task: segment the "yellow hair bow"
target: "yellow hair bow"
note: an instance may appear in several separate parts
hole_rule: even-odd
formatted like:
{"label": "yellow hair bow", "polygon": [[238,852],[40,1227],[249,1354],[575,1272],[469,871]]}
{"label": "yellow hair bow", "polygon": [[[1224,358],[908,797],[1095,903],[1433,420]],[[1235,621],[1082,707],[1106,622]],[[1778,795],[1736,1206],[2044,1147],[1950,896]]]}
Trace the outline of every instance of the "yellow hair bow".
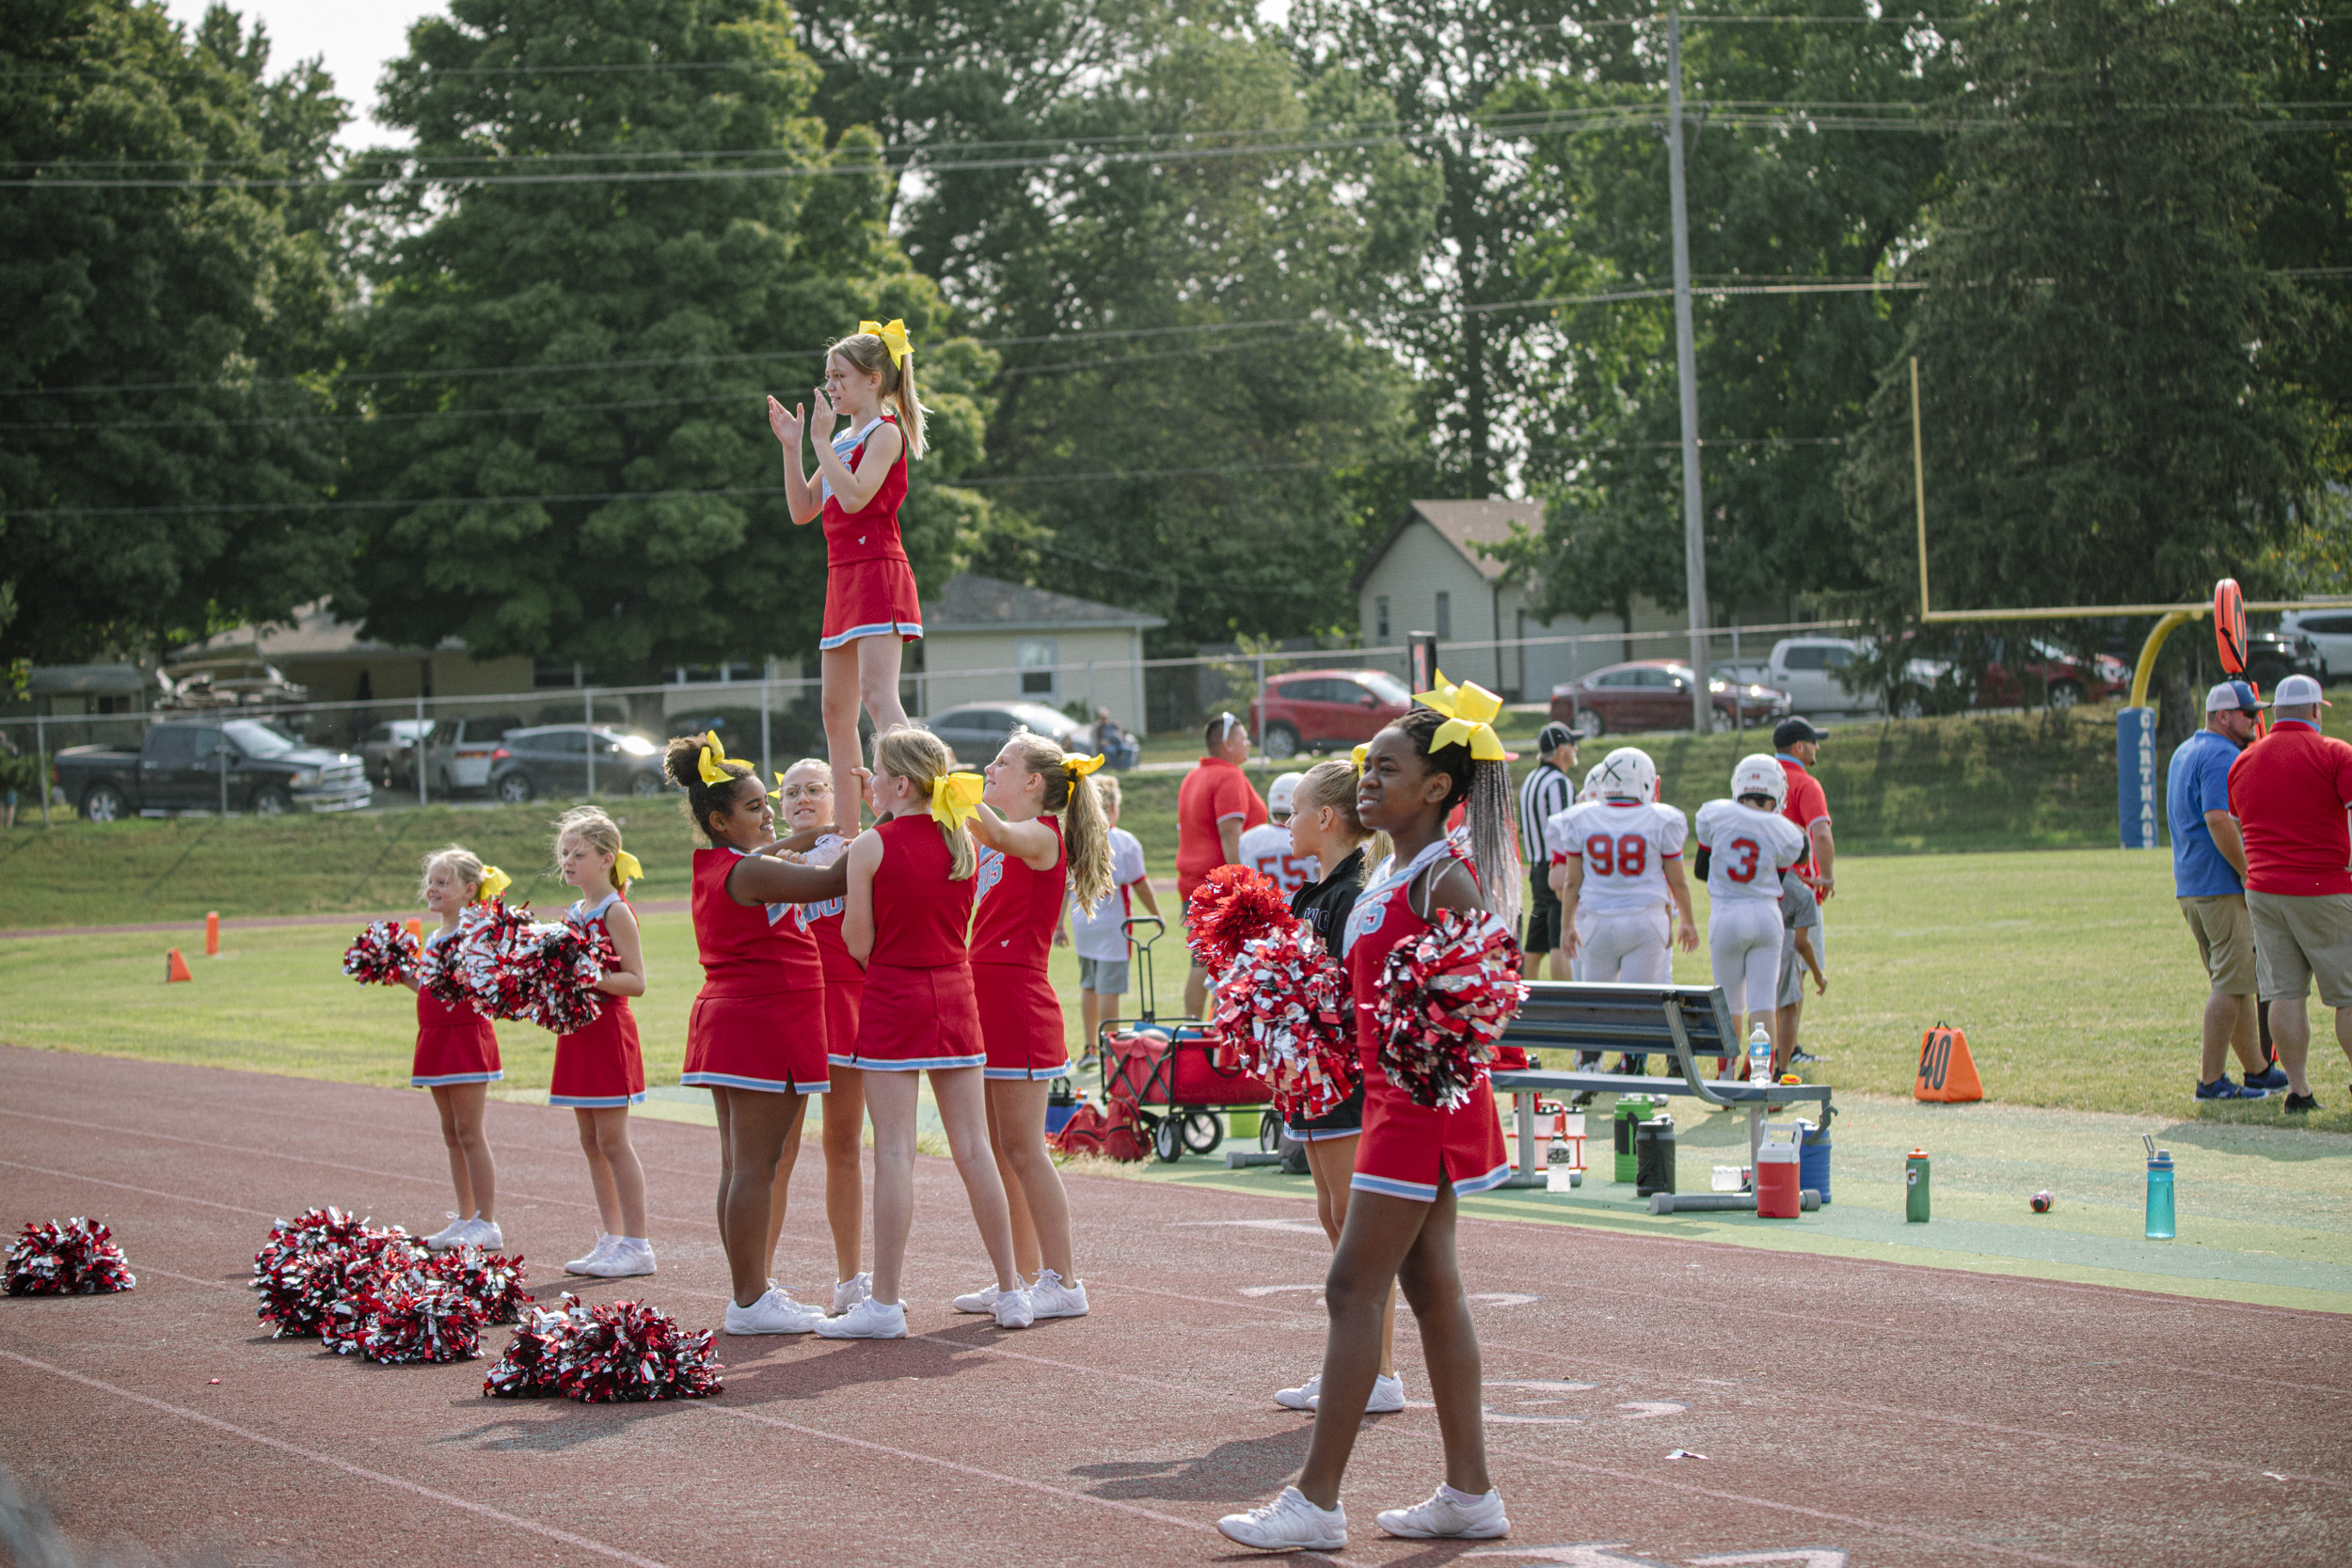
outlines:
{"label": "yellow hair bow", "polygon": [[494,865],[485,865],[478,886],[478,901],[486,901],[497,896],[511,886],[511,878],[500,868]]}
{"label": "yellow hair bow", "polygon": [[728,761],[719,736],[712,732],[701,749],[698,763],[699,776],[706,784],[715,784],[729,782],[733,777],[723,765]]}
{"label": "yellow hair bow", "polygon": [[1439,671],[1435,690],[1414,694],[1413,701],[1444,715],[1448,721],[1439,727],[1430,744],[1433,751],[1456,743],[1468,744],[1474,761],[1504,761],[1507,754],[1491,721],[1502,712],[1502,699],[1473,682],[1448,683]]}
{"label": "yellow hair bow", "polygon": [[624,883],[643,879],[644,875],[642,864],[634,855],[624,849],[616,851],[613,871]]}
{"label": "yellow hair bow", "polygon": [[1097,754],[1089,758],[1070,757],[1065,759],[1063,766],[1066,771],[1073,778],[1083,778],[1090,775],[1104,766],[1105,759],[1103,754]]}
{"label": "yellow hair bow", "polygon": [[1360,777],[1366,767],[1370,743],[1357,744],[1352,750],[1351,756],[1356,773]]}
{"label": "yellow hair bow", "polygon": [[784,775],[781,771],[773,774],[777,784],[777,788],[767,792],[768,798],[781,801],[783,789]]}
{"label": "yellow hair bow", "polygon": [[869,321],[860,321],[859,332],[879,337],[884,343],[895,368],[901,365],[910,346],[902,319],[895,319],[886,325]]}
{"label": "yellow hair bow", "polygon": [[931,816],[950,832],[960,829],[964,822],[976,815],[986,782],[981,774],[970,772],[952,772],[935,779],[931,791]]}

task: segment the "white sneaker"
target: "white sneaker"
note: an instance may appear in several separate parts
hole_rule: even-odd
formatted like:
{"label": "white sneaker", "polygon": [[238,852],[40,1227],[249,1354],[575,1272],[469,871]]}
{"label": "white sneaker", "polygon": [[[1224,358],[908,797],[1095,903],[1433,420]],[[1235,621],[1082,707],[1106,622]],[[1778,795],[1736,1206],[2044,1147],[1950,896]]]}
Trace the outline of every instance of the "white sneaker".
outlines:
{"label": "white sneaker", "polygon": [[[1366,1414],[1388,1414],[1400,1412],[1406,1408],[1401,1378],[1387,1374],[1378,1374],[1365,1406]],[[1319,1372],[1298,1387],[1279,1390],[1275,1397],[1278,1403],[1287,1408],[1312,1412],[1319,1406],[1320,1379]]]}
{"label": "white sneaker", "polygon": [[564,1273],[572,1275],[594,1275],[618,1239],[609,1233],[599,1232],[596,1243],[586,1255],[564,1264]]}
{"label": "white sneaker", "polygon": [[437,1252],[448,1250],[469,1242],[473,1221],[460,1217],[453,1212],[444,1212],[450,1222],[443,1229],[422,1238],[420,1243],[429,1251]]}
{"label": "white sneaker", "polygon": [[1451,1487],[1441,1485],[1427,1501],[1407,1509],[1383,1511],[1375,1516],[1380,1528],[1391,1535],[1409,1539],[1494,1539],[1506,1535],[1510,1527],[1497,1490],[1463,1502]]}
{"label": "white sneaker", "polygon": [[822,1337],[836,1338],[904,1338],[908,1331],[903,1303],[883,1304],[869,1296],[857,1303],[842,1316],[823,1319],[814,1325],[814,1332]]}
{"label": "white sneaker", "polygon": [[499,1251],[504,1246],[501,1228],[493,1221],[477,1218],[468,1222],[469,1231],[465,1239],[467,1243],[487,1251]]}
{"label": "white sneaker", "polygon": [[954,1297],[951,1305],[957,1312],[984,1315],[993,1314],[999,1292],[998,1289],[993,1285]]}
{"label": "white sneaker", "polygon": [[797,1302],[787,1292],[772,1288],[748,1307],[729,1303],[724,1313],[724,1332],[731,1335],[794,1334],[810,1333],[826,1319],[812,1307]]}
{"label": "white sneaker", "polygon": [[1002,1329],[1021,1329],[1031,1325],[1036,1318],[1030,1292],[1025,1288],[1009,1291],[999,1291],[993,1309],[995,1325]]}
{"label": "white sneaker", "polygon": [[1320,1376],[1317,1372],[1301,1385],[1278,1390],[1274,1397],[1276,1403],[1283,1408],[1304,1411],[1314,1411],[1319,1395]]}
{"label": "white sneaker", "polygon": [[1295,1486],[1288,1486],[1270,1503],[1244,1513],[1229,1514],[1218,1521],[1218,1529],[1228,1538],[1245,1545],[1266,1550],[1338,1550],[1346,1546],[1346,1524],[1343,1506],[1327,1511],[1311,1504]]}
{"label": "white sneaker", "polygon": [[583,1259],[576,1272],[601,1278],[618,1278],[652,1275],[657,1272],[655,1255],[647,1241],[614,1237],[602,1256]]}
{"label": "white sneaker", "polygon": [[1054,1269],[1041,1269],[1037,1282],[1028,1291],[1035,1321],[1086,1316],[1089,1310],[1083,1281],[1063,1282]]}
{"label": "white sneaker", "polygon": [[859,1302],[870,1298],[870,1272],[860,1272],[848,1280],[837,1282],[834,1289],[832,1313],[836,1316],[848,1312]]}

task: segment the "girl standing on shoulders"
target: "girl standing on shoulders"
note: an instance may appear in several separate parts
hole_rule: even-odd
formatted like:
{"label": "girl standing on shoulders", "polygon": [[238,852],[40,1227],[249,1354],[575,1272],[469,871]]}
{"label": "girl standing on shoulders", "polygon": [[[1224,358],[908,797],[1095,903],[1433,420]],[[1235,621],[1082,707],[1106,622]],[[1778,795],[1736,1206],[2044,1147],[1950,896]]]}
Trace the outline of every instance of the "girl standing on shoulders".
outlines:
{"label": "girl standing on shoulders", "polygon": [[[1316,764],[1297,785],[1289,827],[1294,857],[1333,868],[1328,876],[1300,890],[1292,899],[1292,912],[1313,929],[1327,950],[1336,958],[1368,871],[1367,847],[1373,837],[1357,814],[1358,773],[1352,761],[1332,759]],[[1347,1099],[1320,1117],[1287,1123],[1286,1132],[1304,1147],[1314,1185],[1319,1219],[1335,1248],[1343,1231],[1357,1146],[1363,1129],[1365,1087],[1360,1074]],[[1384,1293],[1378,1369],[1365,1413],[1394,1413],[1405,1409],[1404,1389],[1393,1362],[1394,1283]],[[1314,1411],[1319,1403],[1320,1372],[1300,1386],[1276,1391],[1275,1402],[1287,1409]]]}
{"label": "girl standing on shoulders", "polygon": [[[449,1215],[453,1223],[421,1242],[431,1251],[469,1244],[494,1250],[503,1245],[502,1232],[495,1220],[495,1166],[483,1131],[488,1084],[503,1078],[494,1023],[467,1003],[453,1007],[437,1001],[413,974],[405,983],[417,993],[418,1037],[412,1063],[412,1086],[429,1086],[440,1119],[458,1210]],[[465,848],[453,844],[423,857],[421,898],[427,910],[440,918],[439,927],[423,937],[424,953],[457,935],[465,909],[505,889],[509,879]]]}
{"label": "girl standing on shoulders", "polygon": [[843,936],[849,953],[866,966],[858,1037],[842,1065],[862,1069],[875,1138],[874,1231],[876,1254],[870,1295],[816,1327],[823,1337],[897,1338],[908,1334],[900,1279],[913,1212],[918,1072],[929,1071],[936,1106],[998,1283],[993,1316],[1000,1328],[1026,1327],[1032,1320],[1029,1297],[1016,1272],[1006,1193],[991,1153],[981,1070],[987,1060],[967,948],[977,853],[964,821],[977,805],[979,778],[952,773],[946,745],[927,731],[902,726],[878,736],[871,797],[881,822],[852,842],[849,854]]}
{"label": "girl standing on shoulders", "polygon": [[[915,580],[901,540],[898,511],[908,489],[908,461],[925,450],[925,412],[915,389],[913,358],[902,321],[868,323],[833,345],[826,356],[826,382],[814,390],[811,413],[768,399],[771,427],[784,447],[787,501],[796,526],[821,517],[828,557],[826,602],[820,639],[822,717],[834,772],[844,775],[859,763],[858,719],[861,704],[879,734],[908,723],[898,691],[903,642],[923,636]],[[857,832],[859,800],[847,795],[836,800],[836,830],[845,838]],[[803,427],[813,436],[819,484],[814,491],[800,460]],[[846,421],[848,429],[834,436],[835,421]]]}
{"label": "girl standing on shoulders", "polygon": [[707,977],[690,1014],[682,1085],[709,1088],[716,1111],[722,1159],[717,1218],[734,1286],[723,1326],[731,1335],[810,1332],[824,1315],[768,1280],[775,1242],[774,1196],[784,1148],[804,1115],[806,1097],[829,1089],[822,959],[814,938],[802,927],[791,905],[841,889],[842,874],[776,859],[770,800],[749,765],[727,759],[715,736],[697,735],[670,740],[663,762],[668,778],[685,791],[689,816],[710,847],[693,853],[691,905],[698,954]]}
{"label": "girl standing on shoulders", "polygon": [[[1025,1278],[1034,1319],[1085,1316],[1089,1309],[1083,1283],[1074,1275],[1068,1198],[1044,1143],[1045,1106],[1053,1081],[1070,1073],[1064,1016],[1047,974],[1050,946],[1065,902],[1072,896],[1089,908],[1108,895],[1112,883],[1109,829],[1091,777],[1104,759],[1073,757],[1045,736],[1022,733],[1009,739],[985,771],[986,783],[971,830],[979,848],[972,942],[972,972],[987,1056],[984,1072],[989,1139],[1008,1196],[1017,1270]],[[959,1312],[993,1312],[999,1292],[987,1288],[954,1298]]]}
{"label": "girl standing on shoulders", "polygon": [[558,1037],[548,1103],[574,1108],[604,1230],[588,1255],[564,1264],[566,1273],[610,1278],[653,1275],[657,1264],[646,1235],[644,1174],[628,1136],[628,1107],[644,1100],[645,1084],[638,1031],[628,998],[644,994],[645,979],[638,920],[625,898],[626,883],[643,874],[637,861],[623,848],[618,826],[598,807],[581,805],[557,821],[556,855],[560,879],[582,895],[564,915],[567,922],[583,928],[600,926],[611,937],[618,963],[596,986],[608,995],[597,1019],[579,1031]]}
{"label": "girl standing on shoulders", "polygon": [[[1491,1539],[1507,1533],[1508,1523],[1485,1463],[1480,1349],[1461,1286],[1456,1255],[1457,1196],[1500,1186],[1510,1171],[1490,1086],[1482,1076],[1467,1102],[1451,1111],[1417,1105],[1381,1071],[1375,1006],[1390,950],[1428,929],[1436,911],[1486,911],[1488,895],[1515,904],[1518,884],[1512,796],[1505,763],[1473,758],[1474,745],[1499,758],[1502,748],[1489,724],[1470,723],[1470,740],[1433,744],[1446,716],[1418,705],[1369,742],[1356,802],[1362,826],[1389,833],[1395,847],[1359,896],[1344,927],[1343,959],[1353,991],[1366,1101],[1346,1216],[1325,1290],[1330,1323],[1314,1427],[1301,1478],[1266,1506],[1221,1519],[1220,1531],[1241,1544],[1268,1550],[1339,1550],[1347,1543],[1340,1483],[1377,1375],[1383,1302],[1391,1280],[1399,1283],[1416,1314],[1443,1445],[1446,1481],[1422,1505],[1379,1513],[1380,1528],[1398,1537]],[[1446,815],[1465,803],[1471,858],[1467,865],[1447,839]],[[1496,911],[1510,925],[1518,911]]]}

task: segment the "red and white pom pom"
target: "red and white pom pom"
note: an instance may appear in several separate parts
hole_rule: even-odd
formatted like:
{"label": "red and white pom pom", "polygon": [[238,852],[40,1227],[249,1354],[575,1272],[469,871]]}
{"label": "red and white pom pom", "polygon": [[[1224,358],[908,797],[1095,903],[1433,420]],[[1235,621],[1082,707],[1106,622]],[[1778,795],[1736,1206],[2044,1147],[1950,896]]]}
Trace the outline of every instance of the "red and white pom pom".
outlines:
{"label": "red and white pom pom", "polygon": [[1187,897],[1187,943],[1195,960],[1213,976],[1223,974],[1247,942],[1296,923],[1279,886],[1254,868],[1230,865],[1216,867]]}
{"label": "red and white pom pom", "polygon": [[458,1006],[473,1000],[460,963],[466,942],[485,924],[504,913],[503,902],[494,897],[469,906],[460,913],[457,935],[425,949],[419,965],[419,977],[421,988],[444,1006]]}
{"label": "red and white pom pom", "polygon": [[481,1320],[468,1295],[453,1284],[412,1273],[389,1282],[364,1298],[360,1352],[367,1360],[388,1364],[437,1364],[478,1357]]}
{"label": "red and white pom pom", "polygon": [[424,1275],[450,1284],[468,1297],[483,1323],[517,1323],[533,1298],[525,1288],[527,1281],[521,1258],[487,1253],[472,1245],[464,1245],[430,1256],[421,1268]]}
{"label": "red and white pom pom", "polygon": [[343,959],[344,974],[363,984],[404,984],[417,974],[421,956],[421,943],[398,922],[381,921],[366,926],[346,950]]}
{"label": "red and white pom pom", "polygon": [[553,1396],[561,1394],[560,1376],[564,1346],[590,1319],[589,1310],[576,1295],[566,1292],[556,1309],[532,1307],[516,1330],[500,1360],[485,1375],[484,1397],[517,1398]]}
{"label": "red and white pom pom", "polygon": [[1351,1015],[1344,976],[1312,930],[1302,923],[1294,923],[1246,942],[1216,986],[1216,1023],[1222,1037],[1239,1044],[1247,1069],[1268,1085],[1278,1110],[1288,1119],[1303,1120],[1326,1114],[1352,1094],[1358,1075],[1355,1051],[1346,1023]]}
{"label": "red and white pom pom", "polygon": [[262,1298],[257,1317],[271,1327],[274,1338],[320,1336],[342,1354],[352,1353],[364,1327],[358,1303],[390,1277],[421,1266],[430,1256],[399,1227],[376,1228],[342,1211],[331,1208],[310,1210],[294,1222],[278,1221],[255,1260],[254,1284]]}
{"label": "red and white pom pom", "polygon": [[108,1226],[78,1215],[65,1221],[26,1222],[7,1259],[5,1289],[8,1295],[57,1295],[108,1293],[133,1289],[136,1281],[119,1244],[113,1241]]}
{"label": "red and white pom pom", "polygon": [[558,1384],[564,1395],[592,1403],[708,1397],[722,1390],[722,1371],[712,1355],[713,1331],[685,1332],[671,1315],[639,1302],[625,1301],[594,1307],[587,1323],[577,1326],[559,1350]]}
{"label": "red and white pom pom", "polygon": [[440,945],[444,955],[429,990],[453,1005],[461,996],[486,1016],[532,1023],[559,1034],[575,1032],[600,1017],[606,995],[594,984],[619,962],[608,933],[570,923],[533,922],[528,909],[493,901],[467,917],[458,936]]}
{"label": "red and white pom pom", "polygon": [[1527,996],[1519,945],[1506,926],[1492,913],[1438,911],[1428,930],[1393,946],[1385,960],[1375,1015],[1381,1069],[1418,1105],[1453,1110],[1466,1102],[1495,1058],[1495,1044]]}
{"label": "red and white pom pom", "polygon": [[599,1017],[607,996],[596,984],[619,964],[617,953],[602,923],[576,923],[567,918],[563,925],[548,929],[529,961],[533,989],[532,1022],[559,1035],[576,1032]]}

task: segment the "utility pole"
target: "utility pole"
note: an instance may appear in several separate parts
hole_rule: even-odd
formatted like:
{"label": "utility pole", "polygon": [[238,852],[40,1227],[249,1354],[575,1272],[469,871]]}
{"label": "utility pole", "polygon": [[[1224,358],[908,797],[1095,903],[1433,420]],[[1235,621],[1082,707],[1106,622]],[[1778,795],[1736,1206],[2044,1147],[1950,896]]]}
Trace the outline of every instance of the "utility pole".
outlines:
{"label": "utility pole", "polygon": [[1696,735],[1711,732],[1710,661],[1708,655],[1708,612],[1704,548],[1704,514],[1701,477],[1684,158],[1679,15],[1678,6],[1669,11],[1669,101],[1668,132],[1673,271],[1683,475],[1686,576],[1691,659],[1693,673],[1692,726]]}

